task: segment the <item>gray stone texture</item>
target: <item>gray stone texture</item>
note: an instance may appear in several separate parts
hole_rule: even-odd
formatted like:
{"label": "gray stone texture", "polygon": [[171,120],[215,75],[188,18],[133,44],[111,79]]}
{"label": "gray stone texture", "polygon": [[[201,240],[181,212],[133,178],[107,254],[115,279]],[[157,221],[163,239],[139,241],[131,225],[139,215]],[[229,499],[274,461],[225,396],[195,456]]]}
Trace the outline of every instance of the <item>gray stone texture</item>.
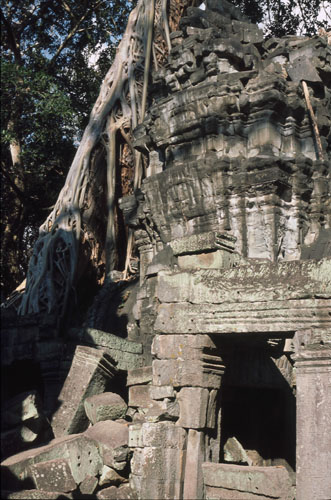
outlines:
{"label": "gray stone texture", "polygon": [[21,483],[25,483],[30,484],[33,479],[32,471],[35,465],[51,462],[57,464],[56,460],[64,460],[66,463],[62,469],[66,475],[70,468],[70,476],[75,482],[76,486],[84,480],[87,476],[99,473],[102,466],[102,461],[99,453],[99,449],[94,440],[90,439],[84,435],[78,434],[55,439],[47,445],[30,450],[24,451],[5,460],[1,463],[2,478],[4,483],[8,485],[8,487],[17,489]]}
{"label": "gray stone texture", "polygon": [[52,425],[53,431],[56,437],[83,431],[88,427],[88,419],[85,413],[84,404],[84,400],[88,397],[93,395],[102,393],[111,379],[113,378],[117,371],[114,365],[112,358],[103,350],[84,346],[77,346],[69,373],[59,396],[60,406],[54,414],[52,420]]}
{"label": "gray stone texture", "polygon": [[290,479],[287,470],[283,467],[264,467],[244,466],[224,464],[204,463],[202,467],[207,500],[267,500],[271,498],[279,500],[294,500],[294,493]]}
{"label": "gray stone texture", "polygon": [[143,366],[145,367],[134,369],[128,370],[127,381],[127,386],[135,385],[140,384],[146,384],[152,381],[152,367],[150,366]]}
{"label": "gray stone texture", "polygon": [[204,433],[193,429],[189,429],[187,441],[187,450],[185,466],[184,481],[183,498],[184,500],[199,499],[203,498],[203,485],[202,464],[205,458],[205,437]]}
{"label": "gray stone texture", "polygon": [[84,478],[84,480],[80,483],[79,487],[79,491],[84,495],[92,495],[95,491],[98,485],[98,480],[97,476],[89,475]]}
{"label": "gray stone texture", "polygon": [[330,389],[331,375],[331,331],[328,330],[317,336],[313,330],[297,332],[295,338],[296,350],[295,359],[297,395],[297,498],[304,500],[314,498],[318,499],[329,498],[331,491],[331,478],[330,474],[331,464],[331,437],[330,433],[331,423],[331,393]]}
{"label": "gray stone texture", "polygon": [[52,460],[31,465],[30,469],[30,473],[37,489],[48,491],[56,491],[69,492],[76,489],[76,482],[72,475],[72,474],[68,459],[57,458]]}
{"label": "gray stone texture", "polygon": [[92,328],[86,328],[82,329],[73,329],[69,330],[69,337],[82,344],[87,344],[101,348],[115,361],[116,368],[120,370],[130,370],[141,366],[141,359],[142,347],[141,343],[128,340],[104,331]]}
{"label": "gray stone texture", "polygon": [[208,389],[197,387],[182,387],[178,393],[177,398],[179,402],[180,413],[180,417],[176,424],[184,428],[197,429],[202,429],[207,427],[206,423],[209,394]]}
{"label": "gray stone texture", "polygon": [[84,406],[86,414],[88,418],[92,425],[100,421],[107,420],[114,420],[119,419],[125,417],[127,409],[127,405],[121,396],[115,393],[107,392],[103,392],[105,393],[94,395],[89,397],[84,400]]}
{"label": "gray stone texture", "polygon": [[[329,313],[331,305],[331,258],[324,258],[318,262],[314,261],[303,261],[280,263],[276,266],[270,263],[250,262],[243,266],[229,270],[205,270],[192,273],[174,272],[161,273],[158,295],[161,302],[155,324],[156,331],[170,334],[232,333],[286,331],[315,327],[331,328],[331,319]],[[314,300],[316,296],[320,297],[318,301]]]}
{"label": "gray stone texture", "polygon": [[102,469],[99,481],[99,485],[101,486],[110,485],[114,485],[116,486],[129,481],[128,480],[128,479],[119,474],[116,470],[106,465],[104,465]]}
{"label": "gray stone texture", "polygon": [[105,488],[98,492],[96,496],[98,500],[136,500],[137,498],[136,494],[135,493],[129,486],[123,485],[119,487],[112,486],[107,488]]}
{"label": "gray stone texture", "polygon": [[97,423],[85,431],[85,435],[96,443],[99,449],[103,464],[118,470],[122,470],[125,466],[129,451],[128,447],[129,435],[129,429],[127,424],[106,420]]}
{"label": "gray stone texture", "polygon": [[54,491],[50,492],[45,490],[33,489],[29,489],[27,490],[23,490],[19,491],[11,492],[4,490],[2,490],[2,494],[4,499],[13,500],[58,500],[59,498],[64,499],[72,499],[73,497],[71,493],[66,493]]}

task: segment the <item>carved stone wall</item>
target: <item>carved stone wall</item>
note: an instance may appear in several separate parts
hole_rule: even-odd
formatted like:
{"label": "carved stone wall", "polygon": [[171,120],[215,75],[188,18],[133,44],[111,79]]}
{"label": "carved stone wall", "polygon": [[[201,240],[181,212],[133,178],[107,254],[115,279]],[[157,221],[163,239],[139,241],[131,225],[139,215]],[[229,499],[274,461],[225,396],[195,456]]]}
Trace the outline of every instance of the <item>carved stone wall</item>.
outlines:
{"label": "carved stone wall", "polygon": [[[191,8],[172,37],[173,46],[166,68],[154,75],[153,104],[144,121],[135,131],[135,147],[148,157],[147,176],[137,197],[122,201],[127,222],[134,228],[140,252],[140,283],[129,338],[143,342],[145,364],[150,366],[150,377],[130,382],[129,406],[133,409],[130,431],[134,453],[131,483],[140,498],[210,498],[227,499],[265,498],[294,499],[296,485],[299,499],[324,498],[327,481],[325,467],[329,467],[328,445],[318,440],[327,430],[327,413],[331,409],[325,394],[330,367],[331,295],[331,223],[330,102],[331,51],[326,38],[287,37],[265,41],[260,30],[235,11],[225,14],[222,3],[209,1],[206,10]],[[322,417],[313,407],[314,391],[307,397],[308,385],[298,357],[295,366],[293,337],[298,331],[309,328],[314,339],[323,336],[323,370],[313,363],[323,399]],[[157,443],[160,426],[181,435],[172,445]],[[313,430],[314,450],[311,454],[305,425]],[[311,470],[322,475],[312,484],[308,473],[310,459]],[[323,426],[317,431],[316,419],[323,419]],[[305,98],[303,81],[308,85],[309,96]],[[319,449],[327,465],[320,466]],[[296,484],[296,455],[299,467]]]}

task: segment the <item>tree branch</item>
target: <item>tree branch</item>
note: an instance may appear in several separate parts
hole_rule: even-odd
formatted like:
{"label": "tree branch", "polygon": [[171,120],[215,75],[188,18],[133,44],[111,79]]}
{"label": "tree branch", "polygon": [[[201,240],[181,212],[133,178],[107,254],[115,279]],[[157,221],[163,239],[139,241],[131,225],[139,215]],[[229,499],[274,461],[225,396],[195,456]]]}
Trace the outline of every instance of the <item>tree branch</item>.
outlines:
{"label": "tree branch", "polygon": [[14,54],[15,60],[18,64],[21,64],[22,60],[21,59],[20,48],[18,43],[17,43],[15,34],[12,26],[9,20],[6,18],[1,9],[1,17],[5,26],[8,36],[8,41]]}
{"label": "tree branch", "polygon": [[72,18],[76,20],[76,24],[69,33],[65,39],[60,45],[57,50],[50,62],[50,65],[53,65],[60,54],[66,46],[68,43],[78,31],[80,26],[82,23],[87,17],[90,12],[93,8],[95,9],[100,5],[101,1],[97,2],[93,7],[93,5],[85,11],[85,13],[77,20],[74,15],[71,11],[68,5],[64,1],[62,2],[64,6],[65,10],[66,10],[71,13]]}

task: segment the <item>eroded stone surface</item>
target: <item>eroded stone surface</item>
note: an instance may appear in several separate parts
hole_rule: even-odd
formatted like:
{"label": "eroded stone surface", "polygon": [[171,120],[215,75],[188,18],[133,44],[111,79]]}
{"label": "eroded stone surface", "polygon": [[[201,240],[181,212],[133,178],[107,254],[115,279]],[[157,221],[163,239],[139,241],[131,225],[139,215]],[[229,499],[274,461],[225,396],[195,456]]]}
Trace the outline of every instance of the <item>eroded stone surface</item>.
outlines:
{"label": "eroded stone surface", "polygon": [[129,450],[128,449],[129,432],[128,425],[121,423],[106,420],[97,423],[86,431],[84,435],[98,444],[103,462],[103,464],[120,470],[125,466]]}
{"label": "eroded stone surface", "polygon": [[250,498],[263,499],[272,498],[284,500],[292,500],[294,497],[291,481],[285,468],[281,467],[257,467],[221,464],[203,463],[202,467],[206,489],[206,499],[248,500]]}
{"label": "eroded stone surface", "polygon": [[84,402],[85,411],[89,420],[93,425],[98,422],[104,420],[114,420],[122,418],[125,416],[127,409],[127,405],[121,396],[115,393],[106,392],[98,395],[91,396],[85,399]]}
{"label": "eroded stone surface", "polygon": [[56,491],[69,492],[76,489],[76,482],[72,474],[68,459],[63,459],[60,458],[31,465],[30,469],[30,473],[37,489],[48,491]]}
{"label": "eroded stone surface", "polygon": [[52,420],[52,427],[56,437],[83,431],[88,427],[88,420],[84,408],[84,400],[88,397],[93,395],[102,393],[105,389],[107,382],[116,374],[117,370],[112,359],[104,350],[83,346],[77,346],[70,370],[60,394],[59,399],[61,403],[58,409],[54,414]]}

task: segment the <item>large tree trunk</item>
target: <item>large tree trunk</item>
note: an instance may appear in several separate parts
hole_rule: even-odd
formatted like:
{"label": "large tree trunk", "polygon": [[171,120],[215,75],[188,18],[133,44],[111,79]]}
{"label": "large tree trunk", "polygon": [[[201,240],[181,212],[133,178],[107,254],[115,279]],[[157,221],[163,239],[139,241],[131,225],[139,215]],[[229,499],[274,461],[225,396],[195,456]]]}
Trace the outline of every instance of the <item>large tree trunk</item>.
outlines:
{"label": "large tree trunk", "polygon": [[[26,290],[19,308],[19,314],[46,312],[55,312],[59,318],[64,315],[69,295],[86,267],[86,262],[96,268],[105,256],[105,278],[109,279],[111,272],[116,264],[115,172],[119,164],[118,150],[126,148],[118,148],[118,140],[130,147],[131,130],[143,119],[147,103],[148,83],[152,53],[156,64],[162,64],[162,59],[157,63],[155,54],[163,53],[163,61],[170,46],[168,15],[172,31],[178,27],[178,23],[184,8],[193,1],[170,0],[168,7],[166,0],[138,0],[137,7],[131,12],[126,30],[117,52],[114,62],[102,83],[99,96],[91,112],[89,123],[85,131],[63,188],[52,212],[40,229],[40,234],[35,246],[28,270]],[[106,181],[100,189],[102,196],[106,196],[107,215],[105,227],[95,232],[95,220],[93,196],[93,175],[105,156],[107,165]],[[142,178],[142,168],[140,154],[133,154],[134,164],[134,189],[139,188]],[[127,268],[133,244],[133,235],[129,233],[127,252]],[[153,50],[153,43],[159,45],[159,51]]]}
{"label": "large tree trunk", "polygon": [[[10,276],[10,284],[6,282],[2,283],[5,289],[14,284],[18,285],[22,278],[22,271],[17,263],[22,262],[22,255],[23,249],[19,242],[22,242],[25,225],[25,221],[26,207],[22,198],[24,191],[24,174],[21,156],[21,145],[16,133],[15,120],[15,115],[10,120],[7,127],[13,137],[10,143],[10,153],[12,165],[12,173],[5,170],[5,165],[2,166],[2,172],[9,190],[12,200],[10,218],[4,212],[4,225],[2,245],[2,260],[6,260],[7,275]],[[7,281],[4,276],[3,281]]]}

